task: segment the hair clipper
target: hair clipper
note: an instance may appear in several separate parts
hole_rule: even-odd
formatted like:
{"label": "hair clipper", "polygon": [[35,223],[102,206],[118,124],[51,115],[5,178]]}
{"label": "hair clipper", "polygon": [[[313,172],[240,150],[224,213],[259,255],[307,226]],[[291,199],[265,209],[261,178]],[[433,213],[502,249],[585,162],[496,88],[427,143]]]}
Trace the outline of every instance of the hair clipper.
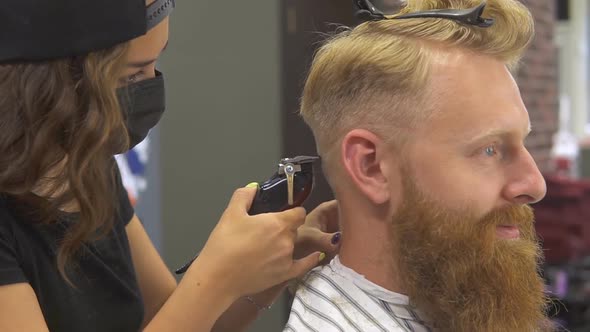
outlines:
{"label": "hair clipper", "polygon": [[[247,212],[251,215],[273,212],[278,212],[301,206],[309,196],[312,190],[314,182],[313,164],[320,158],[316,156],[298,156],[293,158],[282,158],[278,164],[278,170],[266,181],[261,184],[252,203],[250,210]],[[197,256],[176,271],[176,274],[181,274],[186,272],[192,263],[198,257],[198,253]]]}

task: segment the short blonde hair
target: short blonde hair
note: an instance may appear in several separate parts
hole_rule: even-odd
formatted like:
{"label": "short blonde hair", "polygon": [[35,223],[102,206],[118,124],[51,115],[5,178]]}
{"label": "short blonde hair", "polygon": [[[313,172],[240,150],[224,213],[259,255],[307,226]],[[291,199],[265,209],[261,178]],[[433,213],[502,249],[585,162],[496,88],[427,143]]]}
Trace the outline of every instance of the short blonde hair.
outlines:
{"label": "short blonde hair", "polygon": [[[484,28],[466,25],[448,19],[428,18],[386,20],[366,22],[353,29],[347,29],[338,33],[327,41],[316,53],[304,88],[300,113],[313,132],[316,140],[318,151],[323,158],[325,167],[330,167],[332,157],[340,154],[334,148],[346,132],[354,128],[364,128],[372,131],[395,144],[403,144],[405,137],[396,128],[409,128],[429,114],[430,105],[428,105],[430,63],[435,56],[443,52],[462,51],[491,56],[505,63],[509,69],[514,70],[534,34],[534,26],[532,16],[526,7],[516,0],[488,0],[482,16],[496,20],[492,27]],[[480,4],[481,0],[410,0],[398,15],[419,11],[437,9],[462,9],[475,7]]]}

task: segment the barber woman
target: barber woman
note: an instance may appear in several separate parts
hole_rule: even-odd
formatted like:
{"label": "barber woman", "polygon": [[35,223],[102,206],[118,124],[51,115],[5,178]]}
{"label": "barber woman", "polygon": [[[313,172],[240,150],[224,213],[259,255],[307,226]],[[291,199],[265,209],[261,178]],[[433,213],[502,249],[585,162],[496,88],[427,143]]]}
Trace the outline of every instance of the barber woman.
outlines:
{"label": "barber woman", "polygon": [[113,156],[129,149],[144,139],[150,129],[156,125],[164,110],[164,80],[154,65],[168,41],[168,15],[174,6],[174,0],[16,0],[1,3],[0,15],[0,331],[30,332],[45,331],[242,331],[283,292],[287,282],[303,274],[335,254],[339,237],[328,224],[337,222],[336,202],[325,203],[306,216],[302,207],[283,212],[249,216],[247,212],[257,190],[257,184],[236,190],[202,251],[178,284],[159,256],[130,205]]}

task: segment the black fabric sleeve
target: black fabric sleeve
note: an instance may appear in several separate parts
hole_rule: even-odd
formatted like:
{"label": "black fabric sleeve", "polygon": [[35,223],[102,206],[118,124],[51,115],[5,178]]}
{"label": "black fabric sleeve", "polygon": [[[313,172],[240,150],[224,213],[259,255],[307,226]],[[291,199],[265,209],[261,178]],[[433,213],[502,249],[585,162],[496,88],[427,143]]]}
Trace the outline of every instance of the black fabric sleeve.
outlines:
{"label": "black fabric sleeve", "polygon": [[115,190],[116,196],[118,200],[117,204],[119,216],[123,222],[125,226],[130,222],[135,212],[133,207],[130,201],[128,193],[126,189],[123,184],[120,171],[118,166],[115,161]]}
{"label": "black fabric sleeve", "polygon": [[6,216],[0,213],[0,285],[5,285],[19,283],[28,281],[24,273],[19,264],[18,259],[15,240],[8,228],[10,221],[6,220]]}

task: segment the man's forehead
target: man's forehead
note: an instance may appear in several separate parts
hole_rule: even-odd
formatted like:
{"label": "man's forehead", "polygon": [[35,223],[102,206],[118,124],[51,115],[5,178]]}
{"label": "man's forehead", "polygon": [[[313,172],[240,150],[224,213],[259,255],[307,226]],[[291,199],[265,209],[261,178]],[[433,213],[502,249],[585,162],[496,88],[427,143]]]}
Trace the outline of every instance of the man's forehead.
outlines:
{"label": "man's forehead", "polygon": [[471,51],[459,49],[439,49],[433,51],[430,61],[430,70],[433,87],[438,93],[451,92],[456,93],[458,89],[462,89],[465,93],[470,92],[471,88],[476,88],[482,85],[488,85],[498,83],[505,83],[514,80],[505,63],[488,55],[480,54]]}
{"label": "man's forehead", "polygon": [[497,129],[515,127],[520,131],[528,129],[530,125],[528,114],[520,96],[516,83],[505,65],[500,61],[487,56],[471,54],[466,52],[443,52],[440,57],[434,58],[431,64],[431,107],[433,108],[432,127],[437,127],[452,136],[459,136],[463,137],[477,135],[482,132],[492,131]]}

